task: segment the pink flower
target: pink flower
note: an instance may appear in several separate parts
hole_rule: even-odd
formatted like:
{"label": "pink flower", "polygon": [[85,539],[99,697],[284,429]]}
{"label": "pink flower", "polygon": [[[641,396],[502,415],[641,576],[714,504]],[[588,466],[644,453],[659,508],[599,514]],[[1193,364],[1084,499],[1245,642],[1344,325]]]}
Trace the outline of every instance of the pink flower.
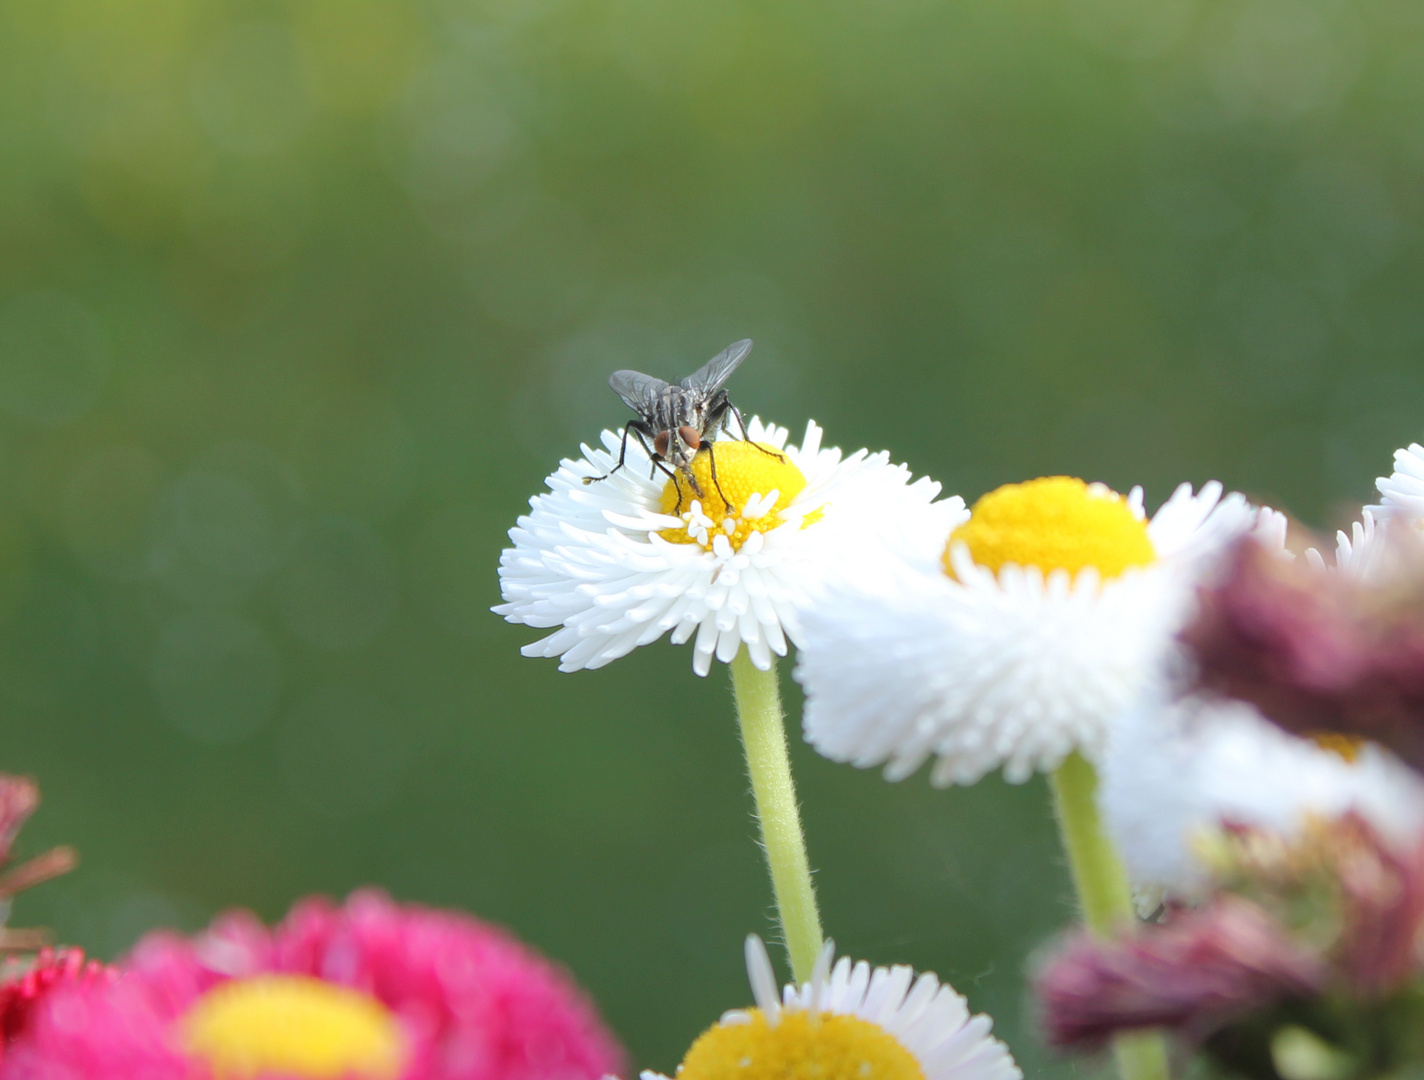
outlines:
{"label": "pink flower", "polygon": [[593,1008],[565,974],[501,931],[462,914],[395,904],[381,892],[360,891],[338,908],[322,898],[302,901],[271,930],[246,911],[226,914],[193,939],[158,931],[140,941],[112,985],[73,987],[43,1000],[29,1029],[0,1069],[3,1080],[355,1080],[594,1080],[623,1068],[623,1054]]}
{"label": "pink flower", "polygon": [[116,973],[112,968],[93,960],[86,961],[83,950],[76,948],[53,949],[45,947],[35,957],[19,962],[12,961],[0,970],[0,1061],[5,1049],[28,1034],[32,1019],[42,1001],[59,988],[76,985],[85,987],[105,984],[112,981]]}

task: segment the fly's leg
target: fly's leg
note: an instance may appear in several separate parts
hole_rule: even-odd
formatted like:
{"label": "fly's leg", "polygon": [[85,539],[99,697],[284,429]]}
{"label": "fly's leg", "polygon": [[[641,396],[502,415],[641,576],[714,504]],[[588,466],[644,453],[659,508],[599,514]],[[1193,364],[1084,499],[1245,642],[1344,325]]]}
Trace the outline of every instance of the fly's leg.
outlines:
{"label": "fly's leg", "polygon": [[629,432],[633,427],[632,422],[624,426],[618,463],[607,473],[600,476],[584,477],[582,481],[585,486],[595,482],[605,480],[624,467]]}
{"label": "fly's leg", "polygon": [[764,454],[775,457],[779,460],[784,462],[786,458],[782,452],[769,449],[761,444],[750,440],[744,420],[739,410],[729,400],[726,404],[726,410],[721,417],[720,426],[730,434],[731,430],[728,421],[728,414],[734,416],[741,431],[742,441],[749,442]]}
{"label": "fly's leg", "polygon": [[730,502],[721,488],[717,473],[715,461],[715,439],[707,441],[707,450],[711,476],[713,484],[722,500],[726,511],[727,516],[735,516],[737,512]]}
{"label": "fly's leg", "polygon": [[679,493],[678,510],[682,509],[682,488],[681,481],[685,480],[690,490],[690,495],[696,499],[705,502],[705,495],[690,467],[678,467],[675,472],[669,472]]}
{"label": "fly's leg", "polygon": [[[676,476],[675,472],[668,468],[663,458],[648,446],[644,433],[640,428],[634,427],[633,431],[641,446],[648,455],[650,460],[650,469],[649,480],[653,479],[658,471],[675,480]],[[702,492],[696,491],[699,496]]]}
{"label": "fly's leg", "polygon": [[689,469],[673,469],[668,466],[664,458],[659,455],[648,445],[645,430],[635,423],[625,428],[625,432],[630,429],[649,458],[650,462],[650,470],[649,479],[652,480],[659,471],[672,480],[678,493],[677,512],[682,511],[683,493],[679,475],[683,475],[688,482],[693,495],[700,499],[704,497],[699,485]]}

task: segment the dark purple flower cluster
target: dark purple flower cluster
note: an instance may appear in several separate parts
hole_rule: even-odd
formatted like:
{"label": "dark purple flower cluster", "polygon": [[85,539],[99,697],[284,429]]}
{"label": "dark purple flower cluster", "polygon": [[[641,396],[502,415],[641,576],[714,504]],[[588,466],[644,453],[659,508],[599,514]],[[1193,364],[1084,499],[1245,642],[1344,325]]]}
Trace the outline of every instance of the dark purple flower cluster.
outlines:
{"label": "dark purple flower cluster", "polygon": [[1200,614],[1181,636],[1195,657],[1197,678],[1203,688],[1252,703],[1266,716],[1292,733],[1311,735],[1331,731],[1384,744],[1417,768],[1424,766],[1424,554],[1412,530],[1399,527],[1391,535],[1394,571],[1383,581],[1368,581],[1272,553],[1250,538],[1240,541],[1226,562],[1221,580],[1200,593]]}
{"label": "dark purple flower cluster", "polygon": [[1258,905],[1225,895],[1199,910],[1175,912],[1167,923],[1107,942],[1083,932],[1072,938],[1040,973],[1037,983],[1050,1043],[1060,1047],[1097,1047],[1120,1031],[1145,1027],[1171,1027],[1200,1040],[1230,1021],[1283,998],[1316,993],[1326,984],[1327,969],[1319,957],[1298,946]]}

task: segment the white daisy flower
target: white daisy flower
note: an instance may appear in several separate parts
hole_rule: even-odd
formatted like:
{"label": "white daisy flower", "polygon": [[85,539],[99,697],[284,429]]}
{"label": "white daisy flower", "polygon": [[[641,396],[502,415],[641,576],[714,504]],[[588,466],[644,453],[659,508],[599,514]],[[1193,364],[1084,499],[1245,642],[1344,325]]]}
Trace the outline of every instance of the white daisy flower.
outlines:
{"label": "white daisy flower", "polygon": [[787,445],[788,430],[751,419],[746,442],[722,433],[715,450],[716,482],[711,477],[708,453],[698,453],[691,468],[705,497],[697,499],[686,481],[659,473],[636,440],[628,440],[626,465],[616,471],[622,437],[604,430],[601,450],[583,446],[583,458],[563,461],[510,534],[513,546],[502,553],[500,575],[504,603],[492,609],[511,622],[558,630],[521,650],[527,656],[560,657],[562,671],[599,667],[669,633],[674,644],[694,640],[693,670],[706,676],[713,657],[729,663],[743,645],[755,666],[764,671],[797,640],[800,616],[837,566],[854,561],[885,529],[919,529],[962,512],[962,499],[935,502],[940,486],[890,462],[887,452],[849,454],[821,446],[821,428],[809,422],[801,445]]}
{"label": "white daisy flower", "polygon": [[[934,784],[969,784],[1000,766],[1009,782],[1024,782],[1035,770],[1052,771],[1075,749],[1097,759],[1110,723],[1157,676],[1194,599],[1194,586],[1213,555],[1259,520],[1241,495],[1222,496],[1221,485],[1211,482],[1196,494],[1184,483],[1149,521],[1143,512],[1141,488],[1124,497],[1102,486],[1062,476],[1001,487],[979,500],[966,523],[901,546],[901,557],[867,570],[852,583],[837,588],[805,618],[797,675],[806,691],[805,735],[827,757],[865,767],[884,763],[887,779],[900,780],[935,755]],[[1280,532],[1285,519],[1266,515],[1260,528]]]}
{"label": "white daisy flower", "polygon": [[[787,985],[780,996],[765,946],[754,934],[747,939],[746,958],[756,1008],[730,1011],[692,1045],[676,1075],[684,1080],[856,1080],[1019,1080],[1023,1075],[1003,1043],[991,1037],[992,1020],[986,1015],[969,1016],[966,999],[928,972],[917,976],[909,966],[877,967],[843,957],[832,967],[834,944],[827,941],[810,981],[801,986]],[[668,1080],[654,1072],[644,1071],[642,1080]]]}
{"label": "white daisy flower", "polygon": [[1390,754],[1374,744],[1354,745],[1343,739],[1314,741],[1294,737],[1265,719],[1252,705],[1237,701],[1190,695],[1165,702],[1153,697],[1124,715],[1114,726],[1100,770],[1099,800],[1104,819],[1131,877],[1140,890],[1163,890],[1186,900],[1207,884],[1205,867],[1198,856],[1199,842],[1225,823],[1260,827],[1294,838],[1314,817],[1335,818],[1353,810],[1365,816],[1387,840],[1403,842],[1424,828],[1424,781]]}

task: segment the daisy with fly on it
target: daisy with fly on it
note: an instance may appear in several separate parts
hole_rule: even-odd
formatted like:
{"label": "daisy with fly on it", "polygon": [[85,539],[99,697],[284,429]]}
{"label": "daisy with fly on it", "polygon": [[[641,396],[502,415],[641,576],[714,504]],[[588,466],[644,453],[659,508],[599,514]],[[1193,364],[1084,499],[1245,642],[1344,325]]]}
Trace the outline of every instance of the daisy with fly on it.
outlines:
{"label": "daisy with fly on it", "polygon": [[[706,676],[714,660],[729,664],[768,863],[794,973],[804,982],[821,947],[821,933],[789,767],[774,660],[800,641],[802,621],[830,581],[875,555],[888,528],[915,534],[949,527],[964,511],[958,498],[936,502],[940,486],[890,462],[888,454],[823,447],[821,429],[811,421],[800,444],[790,443],[788,430],[752,417],[741,430],[727,430],[731,410],[722,386],[751,345],[735,345],[677,387],[634,372],[618,372],[610,382],[641,413],[630,426],[634,435],[605,430],[599,447],[582,446],[582,457],[563,461],[509,535],[513,543],[501,556],[500,575],[504,603],[493,609],[509,621],[552,632],[522,649],[525,655],[558,657],[563,672],[597,668],[667,635],[674,644],[692,643],[693,670]],[[679,401],[659,413],[653,406],[669,395]]]}

